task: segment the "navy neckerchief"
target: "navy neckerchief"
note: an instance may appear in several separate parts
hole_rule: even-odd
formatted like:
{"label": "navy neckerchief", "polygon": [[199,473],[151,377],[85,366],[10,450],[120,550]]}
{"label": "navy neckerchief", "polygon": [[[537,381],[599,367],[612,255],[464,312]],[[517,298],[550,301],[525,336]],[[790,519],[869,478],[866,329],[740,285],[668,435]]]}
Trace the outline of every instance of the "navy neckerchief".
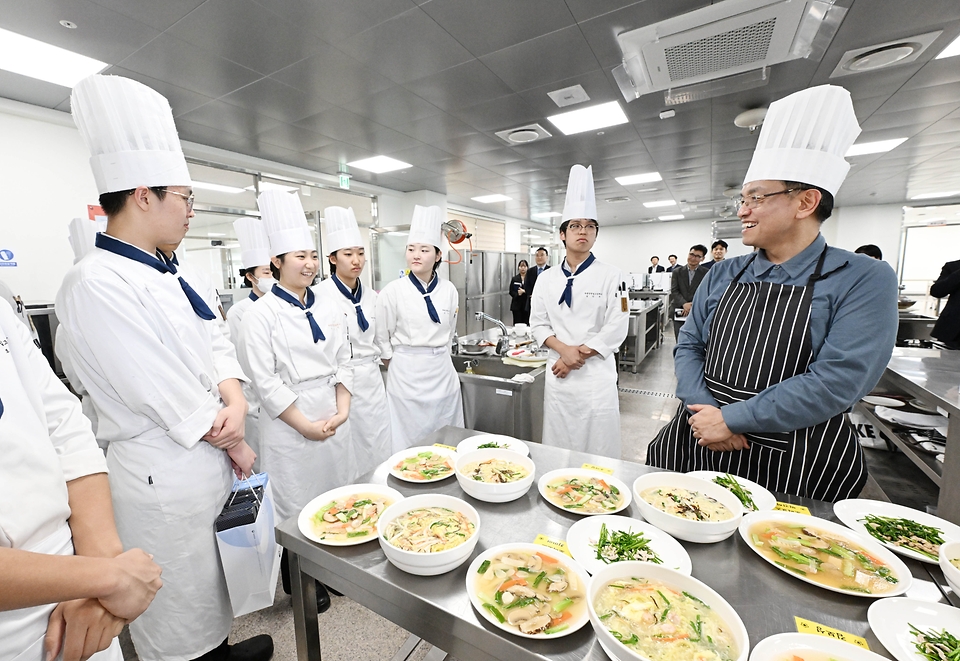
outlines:
{"label": "navy neckerchief", "polygon": [[424,298],[429,316],[434,323],[441,323],[438,313],[429,295],[436,287],[439,282],[439,277],[434,274],[431,282],[425,290],[419,279],[418,279],[411,270],[409,274],[409,278],[416,288]]}
{"label": "navy neckerchief", "polygon": [[174,251],[171,258],[167,258],[166,254],[162,251],[158,250],[157,255],[163,262],[170,272],[177,276],[183,290],[198,316],[206,320],[214,320],[215,316],[207,305],[191,286],[184,280],[182,276],[177,275],[178,271],[179,262]]}
{"label": "navy neckerchief", "polygon": [[[177,271],[175,265],[164,258],[162,262],[160,258],[151,255],[131,245],[103,233],[97,233],[95,241],[96,247],[135,261],[150,267],[161,273],[171,273],[176,275]],[[203,300],[182,277],[178,277],[179,283],[197,316],[205,320],[214,320],[215,316]]]}
{"label": "navy neckerchief", "polygon": [[315,295],[310,288],[306,288],[306,305],[302,304],[296,297],[281,289],[279,285],[275,284],[270,291],[282,300],[291,304],[305,311],[308,320],[311,328],[314,344],[321,340],[325,341],[325,337],[315,319],[312,313],[308,308],[312,307],[315,301]]}
{"label": "navy neckerchief", "polygon": [[260,298],[256,295],[255,291],[251,291],[248,297],[251,301],[256,301]]}
{"label": "navy neckerchief", "polygon": [[560,266],[562,271],[567,278],[566,286],[558,302],[558,306],[565,303],[568,307],[572,307],[572,292],[574,277],[581,273],[595,261],[595,256],[591,253],[585,261],[579,265],[575,273],[571,273],[566,267],[563,261]]}
{"label": "navy neckerchief", "polygon": [[362,332],[368,331],[369,323],[365,317],[360,304],[362,297],[362,285],[358,278],[356,293],[351,292],[339,279],[335,273],[331,276],[339,291],[355,306],[358,324]]}

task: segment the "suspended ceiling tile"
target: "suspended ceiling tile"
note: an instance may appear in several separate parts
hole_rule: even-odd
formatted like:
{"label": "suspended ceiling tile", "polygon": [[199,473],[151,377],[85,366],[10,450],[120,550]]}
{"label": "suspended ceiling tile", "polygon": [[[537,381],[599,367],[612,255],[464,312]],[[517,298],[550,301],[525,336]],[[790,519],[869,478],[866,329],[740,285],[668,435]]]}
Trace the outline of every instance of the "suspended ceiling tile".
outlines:
{"label": "suspended ceiling tile", "polygon": [[341,107],[368,118],[387,127],[394,128],[440,114],[443,111],[400,86],[392,86],[380,91],[359,97],[348,103],[340,103]]}
{"label": "suspended ceiling tile", "polygon": [[108,74],[122,76],[142,83],[160,93],[169,101],[175,117],[195,109],[213,100],[212,98],[194,92],[142,74],[120,67],[110,67],[103,73]]}
{"label": "suspended ceiling tile", "polygon": [[129,0],[92,0],[95,4],[152,27],[160,31],[164,31],[186,16],[206,0],[165,0],[161,2],[146,0],[133,1]]}
{"label": "suspended ceiling tile", "polygon": [[452,67],[423,78],[404,84],[406,89],[436,106],[448,112],[486,101],[503,97],[512,93],[511,89],[478,60],[471,60],[463,64]]}
{"label": "suspended ceiling tile", "polygon": [[261,115],[249,110],[220,101],[212,101],[179,117],[184,120],[216,129],[220,129],[238,136],[253,136],[281,124],[279,120]]}
{"label": "suspended ceiling tile", "polygon": [[282,124],[257,134],[257,139],[263,142],[293,150],[307,152],[330,144],[335,141],[328,137],[297,126],[286,124]]}
{"label": "suspended ceiling tile", "polygon": [[370,132],[374,132],[384,127],[366,118],[339,107],[333,107],[317,114],[306,117],[296,122],[295,125],[323,134],[338,140],[344,140]]}
{"label": "suspended ceiling tile", "polygon": [[255,150],[252,146],[252,137],[235,135],[225,131],[220,127],[211,127],[191,122],[182,117],[175,120],[180,140],[188,141],[250,155],[255,155]]}
{"label": "suspended ceiling tile", "polygon": [[217,98],[249,84],[262,77],[255,71],[206,52],[188,43],[166,34],[162,34],[135,53],[118,64],[122,67],[206,96]]}
{"label": "suspended ceiling tile", "polygon": [[309,154],[322,158],[339,163],[344,165],[350,162],[376,156],[376,152],[358,147],[344,142],[335,141],[327,145],[310,151]]}
{"label": "suspended ceiling tile", "polygon": [[374,94],[392,87],[393,83],[387,78],[374,71],[338,49],[323,45],[316,54],[292,64],[274,73],[269,77],[307,93],[311,99],[325,100],[335,105],[345,106],[354,100]]}
{"label": "suspended ceiling tile", "polygon": [[335,44],[408,11],[417,5],[410,0],[258,0],[258,3],[331,44]]}
{"label": "suspended ceiling tile", "polygon": [[461,159],[456,159],[449,153],[429,144],[422,143],[414,147],[394,152],[389,155],[393,158],[439,173],[461,171],[475,167]]}
{"label": "suspended ceiling tile", "polygon": [[539,123],[552,133],[556,130],[548,127],[541,114],[537,112],[517,94],[511,94],[507,96],[487,101],[452,111],[453,115],[480,132],[494,132],[517,127],[533,123]]}
{"label": "suspended ceiling tile", "polygon": [[484,56],[479,59],[515,91],[520,92],[598,69],[599,66],[577,26],[562,29],[540,37],[532,39]]}
{"label": "suspended ceiling tile", "polygon": [[397,83],[407,83],[470,60],[473,56],[419,8],[415,8],[367,30],[338,44],[346,53],[361,61]]}
{"label": "suspended ceiling tile", "polygon": [[346,142],[376,153],[388,155],[424,144],[411,137],[389,128],[381,128],[381,129],[349,138]]}
{"label": "suspended ceiling tile", "polygon": [[477,133],[473,128],[449,114],[442,113],[437,115],[424,118],[405,124],[391,127],[401,132],[428,144],[435,144],[439,142]]}
{"label": "suspended ceiling tile", "polygon": [[478,2],[465,2],[461,0],[434,0],[422,5],[422,9],[471,53],[478,57],[574,24],[574,19],[563,0],[485,0]]}
{"label": "suspended ceiling tile", "polygon": [[228,95],[221,97],[221,101],[263,114],[283,122],[291,123],[333,107],[328,103],[317,99],[312,100],[303,92],[269,78],[263,78]]}
{"label": "suspended ceiling tile", "polygon": [[54,84],[6,71],[0,69],[0,97],[6,98],[47,108],[56,108],[69,101],[70,89]]}

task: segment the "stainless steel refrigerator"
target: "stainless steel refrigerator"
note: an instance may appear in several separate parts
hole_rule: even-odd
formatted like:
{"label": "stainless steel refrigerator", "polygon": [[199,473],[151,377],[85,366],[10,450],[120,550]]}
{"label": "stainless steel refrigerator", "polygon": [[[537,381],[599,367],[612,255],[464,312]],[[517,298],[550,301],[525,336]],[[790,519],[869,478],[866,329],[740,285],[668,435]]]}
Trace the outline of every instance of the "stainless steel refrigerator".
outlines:
{"label": "stainless steel refrigerator", "polygon": [[[462,259],[459,263],[449,265],[449,276],[452,283],[457,287],[459,294],[459,311],[457,327],[458,336],[462,336],[478,332],[484,327],[484,322],[476,320],[475,313],[481,311],[512,326],[512,316],[510,312],[511,298],[509,292],[511,278],[517,273],[517,263],[522,259],[530,259],[526,253],[484,251],[461,251]],[[448,260],[457,260],[457,254],[451,251],[448,256]]]}

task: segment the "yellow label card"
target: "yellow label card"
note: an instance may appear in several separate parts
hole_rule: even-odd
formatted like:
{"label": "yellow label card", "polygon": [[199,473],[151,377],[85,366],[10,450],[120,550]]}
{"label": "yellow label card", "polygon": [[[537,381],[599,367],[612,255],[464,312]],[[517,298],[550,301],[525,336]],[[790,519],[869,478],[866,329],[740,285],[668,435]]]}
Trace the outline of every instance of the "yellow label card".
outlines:
{"label": "yellow label card", "polygon": [[614,473],[614,469],[602,466],[587,463],[583,463],[581,467],[583,469],[598,471],[606,474],[613,475]]}
{"label": "yellow label card", "polygon": [[775,506],[774,510],[801,514],[810,515],[810,511],[808,507],[778,501]]}
{"label": "yellow label card", "polygon": [[868,642],[863,638],[837,629],[795,616],[797,631],[801,633],[813,634],[827,637],[846,642],[860,647],[869,650]]}
{"label": "yellow label card", "polygon": [[433,446],[442,448],[454,451],[458,450],[457,449],[456,447],[439,443],[434,443]]}
{"label": "yellow label card", "polygon": [[565,541],[555,539],[543,534],[538,534],[534,542],[534,544],[540,545],[560,552],[572,557],[572,556]]}

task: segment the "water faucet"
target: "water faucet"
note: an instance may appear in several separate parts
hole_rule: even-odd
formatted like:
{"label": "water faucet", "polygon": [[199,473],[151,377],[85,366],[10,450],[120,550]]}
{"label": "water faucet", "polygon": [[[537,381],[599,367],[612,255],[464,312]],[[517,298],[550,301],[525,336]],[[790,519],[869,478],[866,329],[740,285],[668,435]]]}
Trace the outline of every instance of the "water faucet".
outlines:
{"label": "water faucet", "polygon": [[485,320],[496,324],[500,329],[502,334],[496,345],[496,353],[501,356],[506,354],[509,347],[509,332],[505,324],[501,321],[493,317],[482,312],[479,311],[475,313],[475,318],[481,321]]}

